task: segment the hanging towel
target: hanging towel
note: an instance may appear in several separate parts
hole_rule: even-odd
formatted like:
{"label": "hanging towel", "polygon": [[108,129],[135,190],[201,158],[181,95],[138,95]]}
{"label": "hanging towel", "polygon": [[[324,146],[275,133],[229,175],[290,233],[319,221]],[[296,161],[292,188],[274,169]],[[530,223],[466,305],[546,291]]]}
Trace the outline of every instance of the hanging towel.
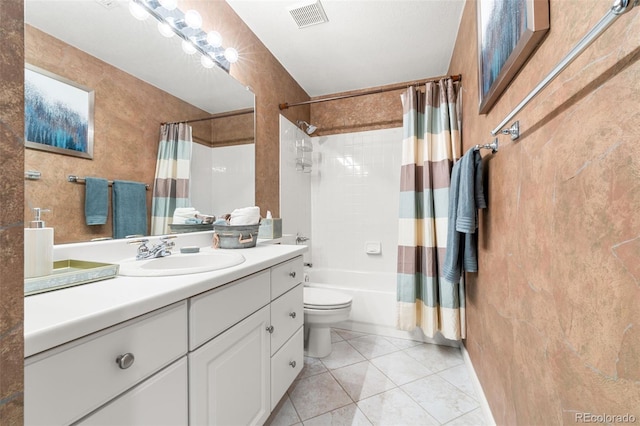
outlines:
{"label": "hanging towel", "polygon": [[132,235],[147,235],[147,215],[146,188],[145,184],[136,182],[126,181],[113,181],[113,238],[117,239]]}
{"label": "hanging towel", "polygon": [[448,220],[447,245],[443,270],[443,277],[453,283],[458,283],[463,271],[478,272],[477,259],[477,208],[487,208],[482,177],[482,158],[479,152],[472,148],[453,166],[450,186]]}
{"label": "hanging towel", "polygon": [[102,225],[106,224],[108,213],[108,182],[106,179],[90,177],[85,177],[85,217],[87,225]]}

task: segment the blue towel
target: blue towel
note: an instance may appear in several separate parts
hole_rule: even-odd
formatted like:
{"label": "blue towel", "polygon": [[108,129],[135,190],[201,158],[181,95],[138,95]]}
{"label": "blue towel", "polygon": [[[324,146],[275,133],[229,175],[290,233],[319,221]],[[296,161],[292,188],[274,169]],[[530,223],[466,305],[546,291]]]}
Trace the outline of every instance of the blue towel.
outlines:
{"label": "blue towel", "polygon": [[108,209],[108,182],[106,179],[90,177],[85,177],[85,217],[87,225],[103,225],[107,223]]}
{"label": "blue towel", "polygon": [[142,183],[127,181],[114,181],[113,186],[113,238],[117,239],[132,235],[147,235],[147,220],[146,185]]}
{"label": "blue towel", "polygon": [[482,175],[482,158],[479,152],[472,148],[453,166],[450,185],[448,221],[447,246],[443,270],[443,275],[446,280],[458,284],[463,271],[478,272],[477,259],[477,209],[486,207]]}

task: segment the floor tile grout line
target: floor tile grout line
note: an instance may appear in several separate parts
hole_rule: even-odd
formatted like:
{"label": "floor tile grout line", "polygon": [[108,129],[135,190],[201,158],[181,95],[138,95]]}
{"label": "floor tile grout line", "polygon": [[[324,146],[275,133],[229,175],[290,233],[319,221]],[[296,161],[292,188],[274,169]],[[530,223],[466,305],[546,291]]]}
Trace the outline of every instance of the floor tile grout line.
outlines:
{"label": "floor tile grout line", "polygon": [[478,407],[468,412],[464,413],[459,416],[454,418],[443,424],[441,425],[444,426],[445,426],[456,420],[469,414],[475,411],[480,410],[481,410],[481,407]]}
{"label": "floor tile grout line", "polygon": [[[385,393],[393,390],[398,389],[433,419],[439,424],[443,424],[438,420],[424,407],[406,391],[402,387],[426,378],[434,376],[452,386],[464,395],[477,402],[476,396],[470,395],[454,383],[439,374],[465,364],[463,359],[462,364],[449,365],[437,371],[433,371],[423,362],[426,360],[420,360],[410,355],[407,351],[421,345],[427,344],[429,342],[419,342],[415,345],[408,347],[402,348],[397,345],[383,336],[372,334],[356,332],[359,334],[350,338],[345,338],[336,332],[342,340],[332,342],[332,345],[343,341],[358,354],[365,359],[346,364],[339,367],[333,368],[328,367],[321,358],[307,357],[318,360],[325,370],[311,375],[305,376],[303,379],[319,375],[328,372],[348,397],[351,402],[305,420],[302,419],[288,392],[287,396],[290,400],[299,421],[303,423],[312,419],[332,412],[352,404],[372,423],[366,413],[360,409],[359,402]],[[394,387],[371,395],[356,401],[349,393],[334,373],[334,371],[352,366],[365,361],[390,382]],[[372,360],[399,352],[403,352],[412,359],[429,370],[430,372],[426,375],[402,384],[398,384],[373,363]],[[353,345],[350,341],[360,338],[373,337],[382,339],[398,350],[370,357]],[[482,407],[478,406],[449,420],[448,423],[473,412]],[[449,357],[445,352],[444,356]],[[375,349],[376,342],[373,346]]]}
{"label": "floor tile grout line", "polygon": [[[457,385],[446,378],[441,376],[440,375],[441,372],[454,368],[459,367],[459,365],[458,365],[442,371],[437,373],[436,374],[444,380],[455,387],[463,393],[470,397],[475,401],[479,403],[481,402],[479,400],[478,402],[478,397],[475,393],[475,389],[473,395],[471,395],[463,389],[461,388]],[[464,365],[466,371],[466,365],[462,364],[463,365]],[[471,382],[470,378],[468,382]]]}
{"label": "floor tile grout line", "polygon": [[[341,386],[349,396],[356,405],[357,405],[357,403],[363,400],[389,391],[399,387],[395,382],[381,371],[373,364],[368,360],[360,361],[362,362],[366,362],[368,363],[388,379],[394,386],[392,389],[385,390],[366,397],[357,401],[352,398],[351,396],[342,385],[341,381],[331,372],[339,369],[329,370],[334,378]],[[348,367],[350,366],[346,366],[344,367],[339,367],[342,368]],[[356,364],[351,364],[354,365]]]}
{"label": "floor tile grout line", "polygon": [[[446,423],[442,423],[432,414],[415,399],[405,391],[405,390],[401,387],[418,381],[433,376],[437,376],[441,379],[453,386],[465,395],[470,396],[456,386],[452,384],[442,377],[438,376],[438,373],[434,373],[427,376],[423,377],[407,383],[398,387],[409,396],[412,400],[426,411],[429,415],[431,417],[435,420],[441,425],[444,425],[454,420],[455,418],[448,421]],[[481,408],[479,402],[474,398],[472,398],[473,401],[478,403],[478,406],[468,411],[463,413],[459,416],[457,418],[467,414],[477,409],[477,408]]]}

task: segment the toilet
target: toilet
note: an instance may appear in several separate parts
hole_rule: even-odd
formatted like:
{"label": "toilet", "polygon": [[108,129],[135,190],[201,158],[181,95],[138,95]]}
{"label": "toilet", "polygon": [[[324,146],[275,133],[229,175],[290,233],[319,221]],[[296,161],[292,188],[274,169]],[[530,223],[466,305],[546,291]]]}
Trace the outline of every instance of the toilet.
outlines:
{"label": "toilet", "polygon": [[330,327],[334,324],[348,319],[351,309],[352,297],[347,294],[323,288],[308,287],[306,285],[303,289],[304,309],[304,330],[306,355],[310,357],[322,358],[328,356],[331,352],[332,348],[331,344]]}

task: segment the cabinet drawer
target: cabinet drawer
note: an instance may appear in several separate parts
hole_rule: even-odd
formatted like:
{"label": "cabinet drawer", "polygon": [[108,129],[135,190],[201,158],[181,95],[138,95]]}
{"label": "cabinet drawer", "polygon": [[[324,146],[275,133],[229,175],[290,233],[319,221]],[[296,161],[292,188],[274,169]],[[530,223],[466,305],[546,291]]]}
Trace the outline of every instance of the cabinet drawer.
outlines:
{"label": "cabinet drawer", "polygon": [[273,355],[296,331],[303,323],[304,314],[303,307],[303,284],[298,285],[272,302],[271,307],[271,324],[273,327],[273,332],[271,336],[271,355]]}
{"label": "cabinet drawer", "polygon": [[188,386],[187,382],[188,372],[186,355],[183,358],[166,368],[83,420],[77,424],[85,426],[93,426],[134,425],[139,426],[184,425],[188,424]]}
{"label": "cabinet drawer", "polygon": [[302,256],[298,256],[298,257],[280,264],[271,268],[271,300],[275,299],[289,290],[302,282],[303,278],[303,263]]}
{"label": "cabinet drawer", "polygon": [[[86,337],[38,355],[25,359],[25,425],[48,425],[67,424],[73,422],[184,355],[187,350],[187,313],[186,302],[181,302]],[[125,369],[120,368],[116,361],[119,356],[129,353],[134,355],[134,363]]]}
{"label": "cabinet drawer", "polygon": [[270,272],[266,270],[215,289],[198,296],[191,298],[189,312],[189,349],[193,350],[266,305],[270,302]]}
{"label": "cabinet drawer", "polygon": [[300,327],[296,332],[272,358],[271,363],[271,409],[272,411],[303,368],[304,361],[303,357],[304,345],[304,336],[303,327]]}

